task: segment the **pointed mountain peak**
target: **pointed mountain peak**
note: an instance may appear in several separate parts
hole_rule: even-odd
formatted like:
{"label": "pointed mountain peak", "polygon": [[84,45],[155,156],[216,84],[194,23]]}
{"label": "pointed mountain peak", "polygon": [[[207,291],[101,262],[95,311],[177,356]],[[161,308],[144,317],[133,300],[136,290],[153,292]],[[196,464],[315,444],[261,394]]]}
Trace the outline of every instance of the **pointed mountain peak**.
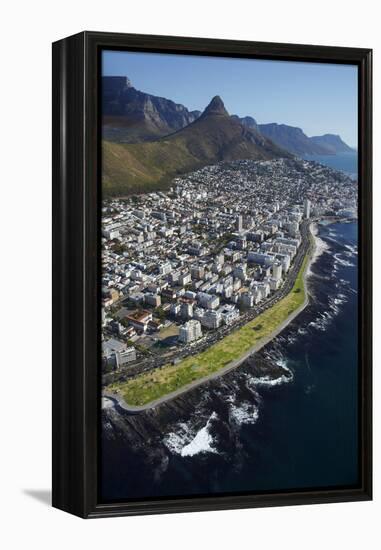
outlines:
{"label": "pointed mountain peak", "polygon": [[218,95],[213,97],[213,98],[209,104],[206,108],[203,113],[203,115],[217,115],[215,114],[229,116],[229,115],[220,96],[219,97]]}

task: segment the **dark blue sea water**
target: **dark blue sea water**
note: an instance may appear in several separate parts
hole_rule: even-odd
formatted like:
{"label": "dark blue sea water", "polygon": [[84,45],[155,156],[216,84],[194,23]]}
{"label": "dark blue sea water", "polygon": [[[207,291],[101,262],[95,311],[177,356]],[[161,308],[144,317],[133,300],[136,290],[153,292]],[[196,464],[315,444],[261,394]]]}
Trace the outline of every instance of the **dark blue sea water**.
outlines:
{"label": "dark blue sea water", "polygon": [[[300,327],[295,336],[292,329],[282,351],[283,359],[294,374],[294,381],[284,386],[260,390],[263,406],[256,424],[242,433],[242,445],[248,449],[249,458],[242,471],[243,479],[250,479],[255,488],[292,488],[356,484],[358,477],[357,446],[357,387],[357,260],[356,256],[357,224],[335,224],[320,228],[321,237],[329,244],[330,250],[323,255],[314,266],[311,284],[314,300],[313,304],[299,320]],[[245,482],[241,479],[239,487],[244,488]]]}
{"label": "dark blue sea water", "polygon": [[249,363],[203,388],[188,394],[188,404],[184,401],[140,419],[121,418],[116,411],[108,411],[103,433],[103,472],[102,495],[105,500],[159,496],[283,490],[355,485],[358,481],[358,403],[357,286],[357,222],[319,225],[320,254],[313,265],[309,276],[310,304],[298,318],[262,351],[262,357],[283,366],[292,377],[280,376],[274,381],[265,376],[256,378]]}
{"label": "dark blue sea water", "polygon": [[352,178],[357,180],[358,174],[358,156],[356,151],[352,153],[342,153],[335,155],[304,155],[305,160],[312,160],[335,169],[340,170],[344,172]]}

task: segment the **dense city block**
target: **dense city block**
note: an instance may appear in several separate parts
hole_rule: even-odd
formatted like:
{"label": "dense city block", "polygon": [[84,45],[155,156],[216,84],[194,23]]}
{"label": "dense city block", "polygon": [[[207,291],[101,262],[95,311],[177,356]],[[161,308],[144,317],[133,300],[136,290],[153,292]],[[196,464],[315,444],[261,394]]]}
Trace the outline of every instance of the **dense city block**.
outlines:
{"label": "dense city block", "polygon": [[127,198],[103,200],[102,213],[102,348],[104,374],[133,373],[171,363],[175,364],[183,358],[203,350],[275,303],[287,284],[295,259],[303,241],[303,228],[312,218],[329,217],[354,218],[357,210],[357,184],[343,173],[310,161],[295,159],[279,159],[266,161],[246,160],[215,164],[174,179],[169,190],[136,195]]}

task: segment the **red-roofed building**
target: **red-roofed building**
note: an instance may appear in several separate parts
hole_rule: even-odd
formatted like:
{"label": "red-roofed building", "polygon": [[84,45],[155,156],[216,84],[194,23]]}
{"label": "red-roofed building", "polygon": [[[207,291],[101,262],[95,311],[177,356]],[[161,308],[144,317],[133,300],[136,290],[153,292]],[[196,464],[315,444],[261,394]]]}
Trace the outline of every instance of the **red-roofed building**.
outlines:
{"label": "red-roofed building", "polygon": [[146,310],[137,310],[130,314],[126,316],[126,318],[131,326],[133,326],[137,331],[141,332],[145,332],[147,328],[148,324],[152,319],[152,313]]}

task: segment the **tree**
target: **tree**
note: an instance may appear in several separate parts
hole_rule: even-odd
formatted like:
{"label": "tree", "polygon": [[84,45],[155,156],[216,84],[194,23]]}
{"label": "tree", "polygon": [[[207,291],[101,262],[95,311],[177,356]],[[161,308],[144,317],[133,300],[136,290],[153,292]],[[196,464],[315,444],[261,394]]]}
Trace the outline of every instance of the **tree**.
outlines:
{"label": "tree", "polygon": [[126,246],[121,243],[117,241],[113,241],[116,243],[113,246],[113,252],[115,252],[117,254],[122,255],[124,252],[128,251],[127,250]]}
{"label": "tree", "polygon": [[160,306],[155,309],[155,314],[159,319],[162,322],[164,322],[166,318],[166,313],[163,308],[164,307]]}

